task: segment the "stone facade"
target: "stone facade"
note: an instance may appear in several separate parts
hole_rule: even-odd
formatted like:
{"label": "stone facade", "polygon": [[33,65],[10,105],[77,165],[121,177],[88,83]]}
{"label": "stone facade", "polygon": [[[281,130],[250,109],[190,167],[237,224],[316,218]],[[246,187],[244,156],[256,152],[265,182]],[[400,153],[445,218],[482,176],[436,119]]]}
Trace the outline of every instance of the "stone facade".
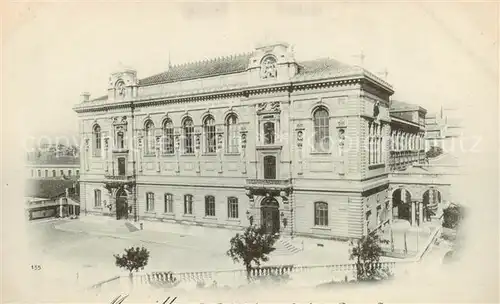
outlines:
{"label": "stone facade", "polygon": [[[389,84],[363,69],[327,59],[298,62],[288,44],[279,43],[256,48],[252,53],[174,66],[164,73],[141,79],[131,69],[110,75],[108,95],[93,99],[85,92],[82,102],[73,108],[79,115],[80,133],[85,143],[81,148],[81,207],[83,212],[146,220],[170,221],[179,223],[234,228],[241,228],[253,223],[263,225],[269,232],[317,237],[346,239],[359,237],[373,229],[390,214],[388,200],[389,174],[393,144],[390,100],[393,90]],[[409,125],[407,132],[416,141],[423,129],[409,120],[400,117],[398,124]]]}

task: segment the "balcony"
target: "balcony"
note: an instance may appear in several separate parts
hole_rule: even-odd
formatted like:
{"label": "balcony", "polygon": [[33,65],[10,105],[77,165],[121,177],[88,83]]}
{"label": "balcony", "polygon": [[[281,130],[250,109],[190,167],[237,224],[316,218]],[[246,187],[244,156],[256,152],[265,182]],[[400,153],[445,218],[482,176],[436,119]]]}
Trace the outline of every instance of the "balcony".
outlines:
{"label": "balcony", "polygon": [[292,186],[292,179],[246,179],[246,189],[255,190],[276,191],[280,192],[281,191],[287,191],[291,190]]}
{"label": "balcony", "polygon": [[135,179],[133,176],[129,175],[105,175],[105,179],[104,184],[105,182],[105,187],[109,190],[113,188],[129,187],[135,184]]}

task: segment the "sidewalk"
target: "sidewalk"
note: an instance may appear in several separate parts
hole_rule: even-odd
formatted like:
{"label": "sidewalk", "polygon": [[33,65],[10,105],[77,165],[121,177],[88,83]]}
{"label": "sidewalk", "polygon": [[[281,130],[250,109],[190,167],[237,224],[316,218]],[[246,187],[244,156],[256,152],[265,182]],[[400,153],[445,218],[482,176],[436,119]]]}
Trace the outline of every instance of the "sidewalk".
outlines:
{"label": "sidewalk", "polygon": [[[55,226],[59,230],[125,239],[149,243],[162,244],[173,247],[186,249],[208,255],[225,255],[229,245],[229,241],[238,231],[228,229],[185,225],[159,222],[143,222],[143,230],[131,232],[126,225],[126,221],[120,221],[110,218],[98,216],[83,216],[78,219]],[[314,239],[299,237],[290,238],[285,236],[283,239],[299,249],[305,248],[297,253],[285,253],[284,245],[278,241],[275,246],[277,250],[270,255],[270,259],[267,264],[275,265],[282,264],[300,264],[305,265],[349,263],[348,243],[330,240]],[[318,246],[319,242],[324,246]],[[139,226],[136,222],[132,224]]]}

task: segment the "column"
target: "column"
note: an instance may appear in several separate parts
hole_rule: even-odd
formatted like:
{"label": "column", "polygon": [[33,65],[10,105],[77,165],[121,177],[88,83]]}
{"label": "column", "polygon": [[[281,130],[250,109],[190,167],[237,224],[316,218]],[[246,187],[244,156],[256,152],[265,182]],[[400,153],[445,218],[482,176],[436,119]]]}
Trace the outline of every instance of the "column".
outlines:
{"label": "column", "polygon": [[240,131],[240,135],[241,141],[240,140],[241,150],[241,154],[242,170],[242,174],[246,174],[247,172],[246,152],[247,140],[247,132],[246,128],[242,127]]}
{"label": "column", "polygon": [[175,146],[176,164],[176,173],[179,173],[180,171],[180,166],[179,162],[180,154],[180,133],[177,129],[176,131],[175,136]]}
{"label": "column", "polygon": [[419,225],[421,225],[422,224],[424,220],[423,213],[423,202],[419,202],[421,201],[417,202],[419,207]]}
{"label": "column", "polygon": [[161,171],[160,160],[160,146],[161,140],[160,142],[161,136],[155,136],[155,152],[156,164],[156,171],[159,172]]}
{"label": "column", "polygon": [[105,137],[107,138],[104,138],[104,149],[105,167],[105,172],[108,173],[109,171],[109,166],[108,151],[109,141],[109,137]]}
{"label": "column", "polygon": [[412,201],[414,202],[411,202],[411,226],[416,226],[416,202]]}
{"label": "column", "polygon": [[196,173],[200,173],[201,170],[200,165],[201,146],[201,130],[197,128],[196,132],[195,133],[195,146],[196,164]]}
{"label": "column", "polygon": [[89,140],[87,137],[85,140],[85,157],[84,161],[85,163],[85,167],[86,171],[89,171]]}

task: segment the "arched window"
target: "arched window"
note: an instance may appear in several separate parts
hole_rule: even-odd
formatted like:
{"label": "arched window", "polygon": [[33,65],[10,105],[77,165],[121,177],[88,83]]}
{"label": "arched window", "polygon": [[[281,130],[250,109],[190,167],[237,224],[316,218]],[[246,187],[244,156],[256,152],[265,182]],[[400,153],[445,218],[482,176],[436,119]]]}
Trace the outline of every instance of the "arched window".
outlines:
{"label": "arched window", "polygon": [[94,206],[97,207],[101,207],[101,190],[97,189],[95,189],[94,192]]}
{"label": "arched window", "polygon": [[264,144],[274,144],[275,142],[275,126],[274,122],[265,122],[263,126],[264,128]]}
{"label": "arched window", "polygon": [[71,170],[68,170],[68,176],[71,176],[72,172]]}
{"label": "arched window", "polygon": [[60,170],[60,175],[62,176],[66,175],[64,173],[64,170]]}
{"label": "arched window", "polygon": [[205,216],[215,216],[215,197],[213,196],[206,196],[205,199]]}
{"label": "arched window", "polygon": [[40,177],[41,177],[41,170],[38,170],[37,172],[37,176]]}
{"label": "arched window", "polygon": [[183,124],[184,140],[184,153],[187,154],[193,154],[194,152],[193,142],[194,132],[194,127],[192,119],[188,117],[184,120]]}
{"label": "arched window", "polygon": [[148,155],[153,155],[155,151],[155,147],[154,130],[154,123],[150,120],[146,122],[145,127],[145,145],[144,143],[145,149],[145,154]]}
{"label": "arched window", "polygon": [[184,195],[184,214],[191,215],[193,214],[193,196],[189,194],[185,194],[187,195]]}
{"label": "arched window", "polygon": [[102,141],[101,134],[101,129],[99,125],[95,125],[93,129],[93,156],[100,156],[101,154],[101,139]]}
{"label": "arched window", "polygon": [[328,226],[328,204],[325,202],[315,202],[314,205],[314,222],[315,226]]}
{"label": "arched window", "polygon": [[174,130],[172,121],[170,119],[166,119],[163,125],[163,154],[173,154],[174,152]]}
{"label": "arched window", "polygon": [[226,122],[226,126],[227,130],[226,129],[227,138],[226,142],[227,148],[227,152],[230,153],[238,153],[239,151],[239,144],[238,123],[238,119],[236,115],[234,114],[230,114],[227,118]]}
{"label": "arched window", "polygon": [[164,198],[164,212],[167,213],[173,213],[173,195],[169,193],[165,193]]}
{"label": "arched window", "polygon": [[215,153],[216,151],[216,138],[215,121],[213,117],[214,116],[208,115],[204,120],[203,125],[204,129],[205,149],[205,153]]}
{"label": "arched window", "polygon": [[76,175],[79,176],[79,170],[76,170]]}
{"label": "arched window", "polygon": [[56,177],[56,170],[52,170],[52,177]]}
{"label": "arched window", "polygon": [[151,212],[154,211],[154,193],[150,192],[147,192],[146,195],[146,210],[147,212]]}
{"label": "arched window", "polygon": [[45,177],[48,177],[48,170],[45,170]]}
{"label": "arched window", "polygon": [[235,197],[229,197],[228,200],[228,218],[233,218],[235,219],[239,217],[238,208],[238,199]]}
{"label": "arched window", "polygon": [[314,131],[314,148],[316,152],[328,152],[330,148],[329,131],[329,115],[328,111],[324,108],[320,107],[315,111],[313,115]]}

